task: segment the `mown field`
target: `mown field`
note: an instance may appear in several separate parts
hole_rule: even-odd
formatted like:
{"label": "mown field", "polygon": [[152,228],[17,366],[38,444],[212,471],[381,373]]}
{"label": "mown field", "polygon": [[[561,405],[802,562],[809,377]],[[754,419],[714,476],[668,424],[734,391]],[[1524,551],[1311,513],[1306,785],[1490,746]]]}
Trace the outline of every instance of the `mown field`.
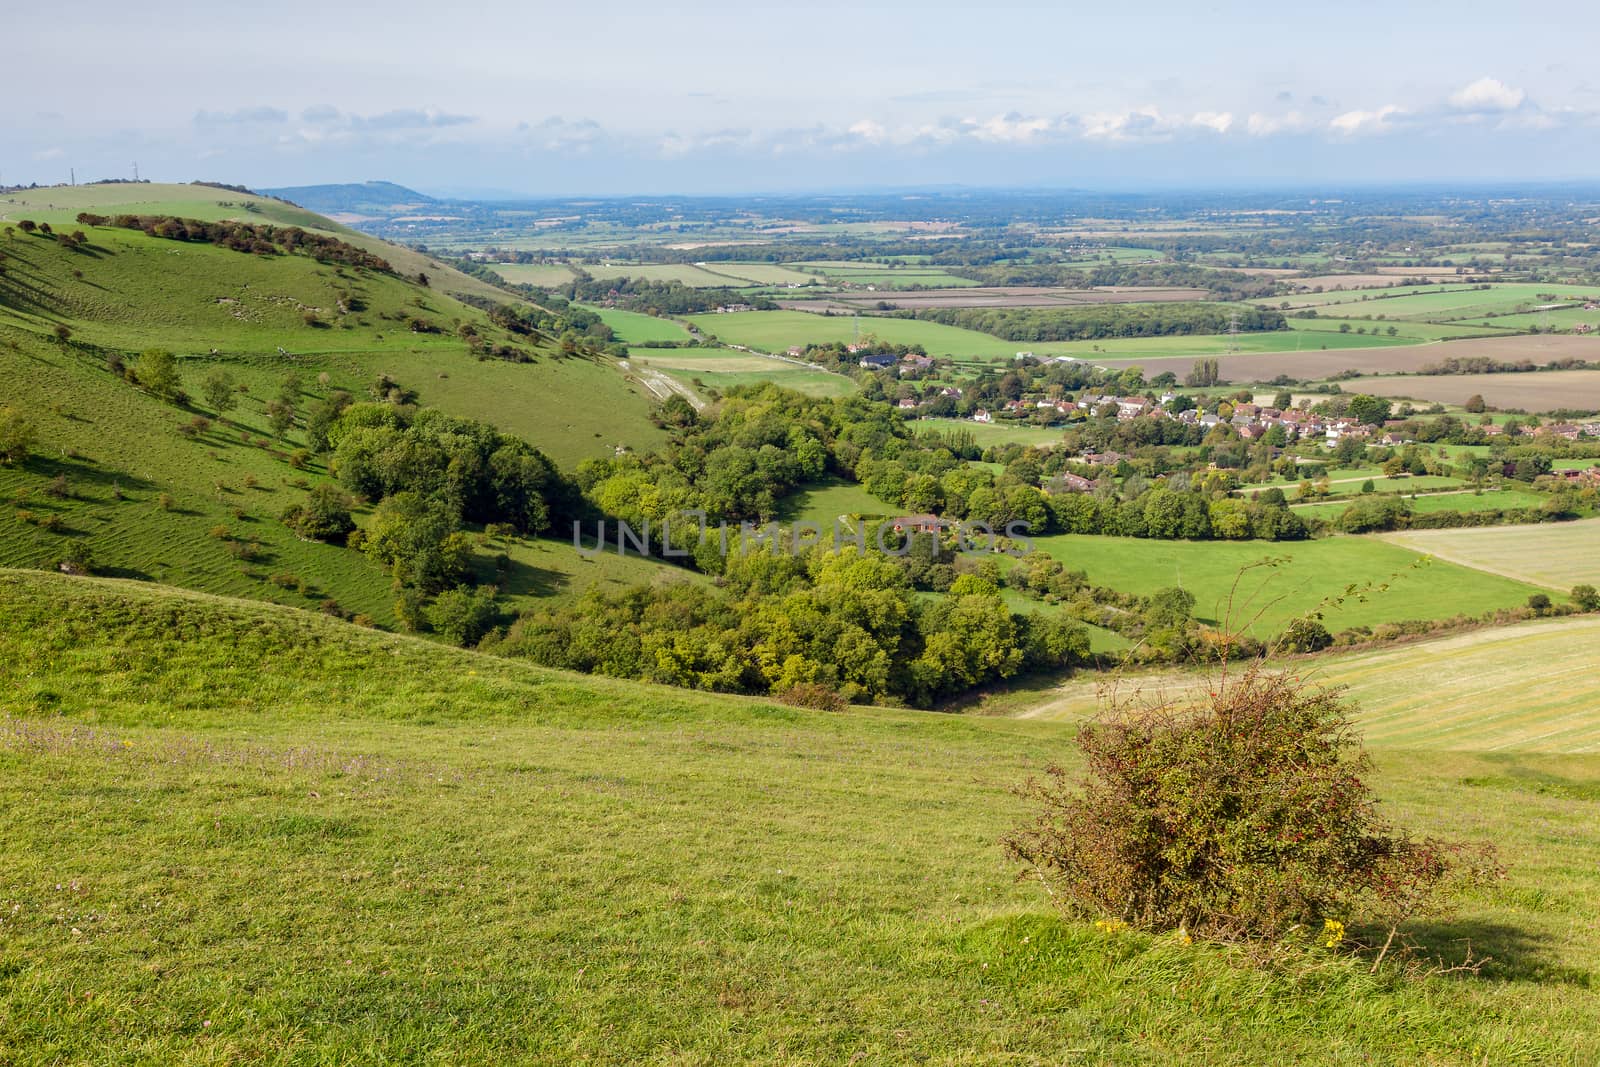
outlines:
{"label": "mown field", "polygon": [[[1322,684],[1344,688],[1360,710],[1358,722],[1369,743],[1382,746],[1505,753],[1600,753],[1600,680],[1589,665],[1600,642],[1600,618],[1586,617],[1538,620],[1507,627],[1479,630],[1426,641],[1285,661],[1285,666],[1305,672]],[[1098,713],[1102,680],[1082,678],[1045,692],[1011,697],[1007,712],[1023,717],[1076,723]],[[1115,684],[1127,693],[1153,699],[1192,692],[1212,680],[1206,671],[1129,672],[1120,675]],[[1519,773],[1519,759],[1505,759],[1505,767],[1514,776],[1526,775],[1529,790],[1538,791],[1540,775]],[[1559,782],[1546,782],[1548,788],[1559,789]]]}
{"label": "mown field", "polygon": [[1600,585],[1600,518],[1565,523],[1432,531],[1411,531],[1382,535],[1390,542],[1443,559],[1565,592],[1578,583]]}
{"label": "mown field", "polygon": [[[1288,622],[1343,594],[1348,586],[1372,587],[1371,591],[1326,608],[1323,621],[1330,631],[1394,621],[1436,619],[1522,606],[1539,586],[1440,560],[1426,562],[1422,554],[1375,538],[1343,536],[1305,542],[1176,542],[1084,535],[1053,535],[1034,538],[1035,546],[1061,561],[1070,570],[1084,570],[1092,582],[1143,595],[1178,585],[1195,594],[1195,617],[1274,638]],[[1274,566],[1250,567],[1266,559],[1281,561]]]}
{"label": "mown field", "polygon": [[1415,928],[1426,948],[1460,958],[1463,937],[1491,961],[1478,976],[1407,979],[1322,949],[1262,971],[1220,948],[1099,929],[1058,916],[1033,881],[1018,881],[996,842],[1025,813],[1009,788],[1050,761],[1071,761],[1069,724],[857,708],[839,715],[569,676],[304,616],[137,586],[8,573],[1,577],[0,724],[0,771],[8,861],[0,871],[0,1058],[13,1063],[399,1062],[1113,1062],[1135,1064],[1580,1064],[1600,1055],[1592,1020],[1599,832],[1591,815],[1600,766],[1592,756],[1448,750],[1377,748],[1377,781],[1390,815],[1428,832],[1498,843],[1511,873],[1461,900],[1459,919]]}
{"label": "mown field", "polygon": [[630,350],[630,362],[665,373],[692,389],[710,388],[724,391],[739,386],[757,385],[768,382],[814,396],[841,396],[855,391],[855,383],[847,377],[797,363],[750,353],[704,348],[669,349],[634,348]]}
{"label": "mown field", "polygon": [[973,422],[969,419],[943,418],[919,418],[909,424],[913,432],[935,431],[945,435],[969,433],[976,444],[984,448],[994,445],[1016,443],[1031,446],[1054,445],[1062,439],[1063,431],[1058,428],[1039,427],[1017,422],[998,421],[985,424]]}

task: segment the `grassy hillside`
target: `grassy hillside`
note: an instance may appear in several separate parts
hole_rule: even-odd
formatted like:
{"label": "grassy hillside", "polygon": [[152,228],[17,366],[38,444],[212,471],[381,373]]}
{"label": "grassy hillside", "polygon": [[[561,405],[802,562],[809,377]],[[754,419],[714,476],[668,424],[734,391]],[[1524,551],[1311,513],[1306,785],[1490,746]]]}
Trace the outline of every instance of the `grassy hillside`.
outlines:
{"label": "grassy hillside", "polygon": [[1512,866],[1508,881],[1465,899],[1459,922],[1418,929],[1428,945],[1456,953],[1460,937],[1496,959],[1479,976],[1403,981],[1325,952],[1261,972],[1214,948],[1104,931],[1056,917],[1037,885],[1017,882],[996,841],[1022,814],[1008,787],[1069,751],[1060,723],[855,709],[838,715],[562,675],[285,611],[122,583],[4,572],[0,581],[0,800],[6,811],[7,863],[0,867],[0,1059],[14,1063],[417,1062],[1069,1062],[1264,1064],[1585,1063],[1600,1055],[1592,1025],[1599,832],[1591,814],[1600,768],[1593,758],[1378,750],[1379,784],[1393,814],[1428,831],[1498,841]]}
{"label": "grassy hillside", "polygon": [[[90,245],[73,252],[47,237],[0,233],[0,406],[24,412],[36,432],[34,455],[21,467],[0,467],[0,565],[51,566],[72,540],[83,540],[110,573],[314,608],[326,598],[387,625],[391,610],[389,579],[355,552],[298,540],[276,518],[326,474],[321,459],[293,460],[304,443],[303,425],[275,437],[265,409],[291,374],[300,379],[295,403],[301,412],[340,389],[363,399],[381,374],[418,393],[421,403],[494,424],[537,445],[566,467],[621,447],[652,449],[665,435],[647,421],[651,400],[611,359],[561,356],[553,345],[499,330],[477,309],[393,275],[317,262],[305,256],[254,256],[207,244],[155,239],[133,230],[89,228]],[[639,560],[584,564],[560,545],[484,546],[483,560],[506,548],[518,565],[509,578],[513,592],[580,588],[593,580],[649,580],[659,569]],[[150,346],[174,351],[189,405],[171,405],[123,380],[110,365],[115,358],[131,365]],[[528,364],[474,357],[456,332],[467,323],[492,344],[511,344],[532,356]],[[244,390],[223,419],[202,398],[201,381],[220,369]],[[194,418],[211,419],[209,427],[190,433]],[[438,332],[414,332],[416,318]]]}
{"label": "grassy hillside", "polygon": [[277,199],[193,184],[120,184],[63,186],[18,191],[0,196],[0,222],[27,218],[56,225],[72,223],[78,212],[176,215],[205,221],[238,220],[299,227],[326,233],[388,259],[398,271],[413,277],[420,272],[427,273],[436,287],[451,294],[503,298],[504,294],[489,284],[444,265],[433,258],[357,231],[309,210]]}

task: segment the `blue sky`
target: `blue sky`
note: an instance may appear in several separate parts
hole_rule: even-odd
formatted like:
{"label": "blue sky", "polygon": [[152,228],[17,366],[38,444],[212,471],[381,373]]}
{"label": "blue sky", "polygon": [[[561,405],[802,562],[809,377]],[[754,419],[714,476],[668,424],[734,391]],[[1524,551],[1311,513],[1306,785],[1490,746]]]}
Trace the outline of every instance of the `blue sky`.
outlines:
{"label": "blue sky", "polygon": [[533,194],[720,193],[955,184],[1100,187],[1600,179],[1600,18],[1578,5],[1528,9],[1476,2],[1315,5],[918,3],[698,4],[393,3],[371,8],[296,0],[233,10],[218,4],[156,2],[139,7],[88,0],[66,17],[39,3],[8,13],[0,183],[127,175],[136,159],[143,175],[172,181],[200,178],[266,186],[384,178],[432,191],[495,190]]}

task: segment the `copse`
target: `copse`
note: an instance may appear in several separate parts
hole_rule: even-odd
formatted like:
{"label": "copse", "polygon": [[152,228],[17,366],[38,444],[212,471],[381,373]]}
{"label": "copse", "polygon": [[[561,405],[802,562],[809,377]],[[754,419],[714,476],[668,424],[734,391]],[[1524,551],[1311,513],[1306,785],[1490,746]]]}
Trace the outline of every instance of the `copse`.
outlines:
{"label": "copse", "polygon": [[417,411],[380,402],[349,405],[327,428],[326,437],[333,450],[331,468],[347,491],[378,501],[405,492],[440,500],[468,523],[507,523],[521,533],[535,534],[580,516],[581,499],[575,488],[541,451],[482,422],[450,416],[431,409]]}

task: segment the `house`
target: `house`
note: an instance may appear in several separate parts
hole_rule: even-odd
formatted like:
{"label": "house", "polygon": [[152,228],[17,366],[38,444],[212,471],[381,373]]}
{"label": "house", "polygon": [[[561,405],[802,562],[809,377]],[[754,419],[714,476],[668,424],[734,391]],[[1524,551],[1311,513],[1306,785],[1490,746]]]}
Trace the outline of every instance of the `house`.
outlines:
{"label": "house", "polygon": [[1572,424],[1560,423],[1556,424],[1547,424],[1539,427],[1537,432],[1542,436],[1553,436],[1560,437],[1570,440],[1576,440],[1580,435],[1580,428]]}
{"label": "house", "polygon": [[933,365],[933,361],[930,357],[922,356],[912,353],[908,353],[902,357],[902,369],[909,368],[924,369],[929,368]]}
{"label": "house", "polygon": [[908,397],[899,399],[897,405],[898,409],[904,411],[913,411],[917,409],[919,405],[915,398]]}
{"label": "house", "polygon": [[1251,441],[1258,440],[1265,433],[1264,429],[1253,423],[1247,423],[1237,427],[1237,432],[1240,438],[1244,440]]}
{"label": "house", "polygon": [[803,355],[805,350],[803,346],[799,345],[791,345],[787,350],[787,354],[791,357],[799,357]]}
{"label": "house", "polygon": [[945,525],[945,521],[936,515],[928,514],[911,515],[892,519],[892,527],[895,532],[930,533],[937,534]]}
{"label": "house", "polygon": [[1222,420],[1216,413],[1205,413],[1198,417],[1198,424],[1209,429],[1220,424]]}
{"label": "house", "polygon": [[1591,325],[1587,323],[1577,323],[1572,328],[1572,333],[1581,335],[1590,333],[1592,329]]}
{"label": "house", "polygon": [[1009,413],[1020,415],[1026,413],[1028,406],[1026,402],[1021,400],[1009,400],[1004,405],[1004,410]]}
{"label": "house", "polygon": [[1102,453],[1085,453],[1082,458],[1084,462],[1092,466],[1114,466],[1125,458],[1122,454],[1112,451]]}
{"label": "house", "polygon": [[1491,423],[1481,427],[1483,433],[1487,436],[1502,436],[1505,432],[1504,425]]}
{"label": "house", "polygon": [[959,398],[963,395],[963,391],[958,387],[944,387],[939,390],[938,395],[942,397]]}
{"label": "house", "polygon": [[897,361],[892,354],[869,354],[860,359],[860,366],[876,369],[884,369],[894,365]]}
{"label": "house", "polygon": [[1049,489],[1053,492],[1092,492],[1095,488],[1095,484],[1092,480],[1075,474],[1063,472],[1050,481]]}
{"label": "house", "polygon": [[1117,406],[1117,420],[1122,421],[1127,421],[1141,416],[1149,412],[1153,403],[1145,397],[1127,397],[1114,399]]}
{"label": "house", "polygon": [[972,421],[985,424],[992,423],[993,419],[991,414],[987,409],[979,408],[972,414]]}

